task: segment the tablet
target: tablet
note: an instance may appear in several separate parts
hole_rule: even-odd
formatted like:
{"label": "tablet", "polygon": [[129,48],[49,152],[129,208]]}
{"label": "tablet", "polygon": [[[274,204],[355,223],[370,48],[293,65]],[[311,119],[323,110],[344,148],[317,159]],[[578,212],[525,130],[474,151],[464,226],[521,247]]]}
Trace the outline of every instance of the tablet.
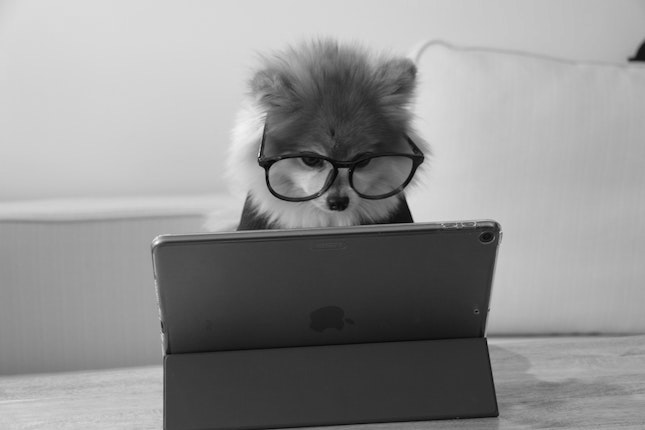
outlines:
{"label": "tablet", "polygon": [[499,224],[494,221],[472,221],[376,225],[333,228],[249,231],[185,235],[161,235],[152,244],[153,263],[160,314],[163,345],[165,354],[404,341],[484,337],[486,328],[497,251],[502,235]]}

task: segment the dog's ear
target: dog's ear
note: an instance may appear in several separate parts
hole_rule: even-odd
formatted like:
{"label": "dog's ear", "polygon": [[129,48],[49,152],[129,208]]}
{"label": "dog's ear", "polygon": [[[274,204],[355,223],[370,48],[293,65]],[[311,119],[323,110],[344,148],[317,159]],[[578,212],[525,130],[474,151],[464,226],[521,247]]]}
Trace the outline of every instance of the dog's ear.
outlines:
{"label": "dog's ear", "polygon": [[411,59],[404,58],[397,58],[386,61],[377,70],[377,78],[382,84],[382,89],[384,97],[400,97],[405,99],[405,101],[411,97],[415,89],[417,68]]}
{"label": "dog's ear", "polygon": [[259,71],[254,75],[250,82],[251,93],[262,103],[268,107],[272,107],[276,108],[285,107],[292,103],[291,101],[294,88],[292,80],[284,71],[275,69],[267,68]]}

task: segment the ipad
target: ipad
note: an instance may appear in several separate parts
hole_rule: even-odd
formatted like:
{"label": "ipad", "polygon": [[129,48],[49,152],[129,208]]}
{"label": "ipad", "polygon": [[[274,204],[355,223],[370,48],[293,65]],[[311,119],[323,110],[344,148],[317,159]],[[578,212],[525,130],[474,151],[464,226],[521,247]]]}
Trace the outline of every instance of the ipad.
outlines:
{"label": "ipad", "polygon": [[159,305],[163,344],[165,354],[401,341],[484,337],[497,251],[502,235],[499,223],[487,220],[477,221],[377,225],[336,228],[249,231],[187,235],[161,235],[152,244],[153,266]]}

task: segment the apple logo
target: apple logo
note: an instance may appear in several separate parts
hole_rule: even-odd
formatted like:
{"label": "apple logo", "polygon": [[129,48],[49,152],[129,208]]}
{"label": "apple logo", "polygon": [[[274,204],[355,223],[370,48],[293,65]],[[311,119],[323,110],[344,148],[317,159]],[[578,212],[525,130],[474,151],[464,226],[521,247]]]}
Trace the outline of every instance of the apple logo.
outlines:
{"label": "apple logo", "polygon": [[344,310],[336,306],[327,306],[314,310],[310,315],[310,328],[315,331],[320,332],[330,328],[334,328],[338,330],[342,330],[346,323],[351,325],[355,324],[352,319],[343,317],[345,316]]}

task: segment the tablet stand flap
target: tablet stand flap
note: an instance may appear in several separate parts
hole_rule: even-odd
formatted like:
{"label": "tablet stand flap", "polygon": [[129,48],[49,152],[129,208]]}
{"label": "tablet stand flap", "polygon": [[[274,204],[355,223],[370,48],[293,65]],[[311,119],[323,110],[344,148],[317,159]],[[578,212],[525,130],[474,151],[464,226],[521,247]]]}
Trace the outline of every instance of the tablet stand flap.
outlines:
{"label": "tablet stand flap", "polygon": [[455,339],[267,349],[166,355],[164,361],[164,428],[168,430],[181,429],[212,429],[271,428],[459,418],[490,417],[498,415],[497,405],[486,339],[482,338]]}

